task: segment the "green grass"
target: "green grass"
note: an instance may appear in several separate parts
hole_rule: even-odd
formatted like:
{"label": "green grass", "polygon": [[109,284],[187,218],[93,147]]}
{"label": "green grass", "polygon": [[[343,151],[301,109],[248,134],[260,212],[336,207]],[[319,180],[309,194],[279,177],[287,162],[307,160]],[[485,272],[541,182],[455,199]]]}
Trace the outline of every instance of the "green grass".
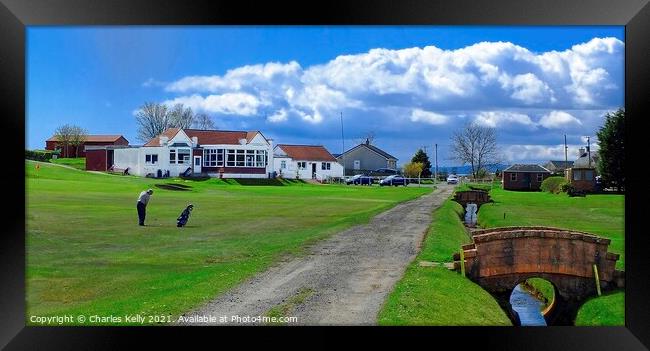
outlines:
{"label": "green grass", "polygon": [[625,311],[624,292],[620,291],[594,298],[586,302],[579,310],[576,320],[575,325],[580,326],[621,326],[625,325]]}
{"label": "green grass", "polygon": [[[498,188],[493,188],[490,193],[491,197],[495,202],[481,206],[479,213],[478,220],[481,227],[488,228],[506,226],[519,226],[538,225],[572,229],[591,233],[611,239],[609,251],[620,254],[616,269],[624,270],[625,264],[624,241],[624,195],[602,194],[590,194],[585,197],[569,197],[565,194],[554,194],[543,192],[527,192],[509,191]],[[576,325],[624,325],[624,313],[623,292],[619,292],[612,295],[603,296],[592,299],[580,309]]]}
{"label": "green grass", "polygon": [[419,325],[472,326],[476,325],[491,326],[511,325],[510,320],[493,297],[479,286],[457,273],[441,267],[424,267],[419,265],[419,261],[452,262],[452,254],[460,250],[460,245],[471,242],[459,217],[462,212],[462,206],[448,199],[443,205],[434,212],[433,222],[424,241],[422,249],[413,263],[409,265],[403,278],[398,282],[379,313],[378,321],[380,325]]}
{"label": "green grass", "polygon": [[[430,192],[430,188],[387,188],[332,185],[288,184],[284,186],[252,186],[230,185],[228,180],[213,179],[202,181],[171,179],[158,180],[133,176],[110,175],[82,172],[42,162],[37,173],[34,161],[26,161],[26,287],[27,315],[50,316],[67,314],[126,315],[162,315],[175,317],[212,299],[247,278],[267,268],[283,256],[303,254],[306,245],[354,225],[365,223],[373,216],[399,203]],[[138,227],[135,206],[138,194],[149,187],[155,189],[147,210],[147,227]],[[176,229],[176,218],[190,201],[196,207],[186,227]],[[163,190],[154,186],[168,183],[190,186],[189,191]]]}
{"label": "green grass", "polygon": [[49,162],[57,164],[70,166],[76,168],[76,169],[85,170],[86,165],[85,164],[86,160],[84,156],[80,158],[63,158],[53,159]]}
{"label": "green grass", "polygon": [[460,245],[464,244],[471,243],[471,239],[467,233],[463,224],[460,219],[464,212],[461,205],[454,201],[447,200],[433,213],[432,220],[432,225],[429,230],[420,254],[419,259],[428,261],[441,262],[453,262],[452,254],[460,251]]}

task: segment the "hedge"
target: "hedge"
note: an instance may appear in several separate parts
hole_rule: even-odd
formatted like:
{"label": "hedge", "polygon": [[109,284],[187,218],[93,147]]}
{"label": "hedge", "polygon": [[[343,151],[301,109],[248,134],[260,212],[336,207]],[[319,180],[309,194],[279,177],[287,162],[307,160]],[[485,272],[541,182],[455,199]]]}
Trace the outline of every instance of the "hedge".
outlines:
{"label": "hedge", "polygon": [[49,162],[54,154],[58,155],[60,153],[48,150],[25,150],[25,158],[28,159],[38,161]]}

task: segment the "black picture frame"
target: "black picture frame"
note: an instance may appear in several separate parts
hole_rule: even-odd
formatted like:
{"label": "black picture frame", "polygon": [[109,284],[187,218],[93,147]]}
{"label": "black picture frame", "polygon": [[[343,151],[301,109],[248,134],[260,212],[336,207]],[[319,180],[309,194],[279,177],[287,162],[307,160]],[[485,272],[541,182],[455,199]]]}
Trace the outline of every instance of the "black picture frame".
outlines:
{"label": "black picture frame", "polygon": [[[361,343],[392,338],[397,341],[419,337],[432,348],[438,347],[528,350],[644,350],[650,346],[650,273],[646,251],[650,244],[643,220],[646,203],[643,168],[646,164],[644,120],[649,116],[647,107],[650,100],[650,7],[647,0],[612,1],[608,0],[569,1],[565,0],[453,0],[443,1],[421,0],[393,1],[389,0],[304,2],[244,1],[121,0],[103,1],[77,0],[0,0],[0,103],[7,141],[5,159],[10,161],[5,174],[5,192],[12,192],[3,214],[11,224],[0,237],[0,346],[9,350],[26,349],[115,349],[128,345],[134,340],[154,340],[165,343],[173,339],[192,340],[208,336],[222,343],[236,337],[248,347],[254,342],[269,343],[290,339],[296,331],[311,334],[320,346],[339,344],[333,335],[344,331]],[[25,185],[22,151],[12,149],[13,145],[25,145],[25,70],[26,26],[51,25],[186,25],[192,24],[309,25],[389,25],[402,24],[427,25],[625,25],[625,90],[627,158],[627,179],[625,237],[626,266],[625,327],[557,327],[535,328],[516,327],[350,328],[191,328],[169,327],[158,328],[32,327],[25,327],[25,194],[19,185]]]}

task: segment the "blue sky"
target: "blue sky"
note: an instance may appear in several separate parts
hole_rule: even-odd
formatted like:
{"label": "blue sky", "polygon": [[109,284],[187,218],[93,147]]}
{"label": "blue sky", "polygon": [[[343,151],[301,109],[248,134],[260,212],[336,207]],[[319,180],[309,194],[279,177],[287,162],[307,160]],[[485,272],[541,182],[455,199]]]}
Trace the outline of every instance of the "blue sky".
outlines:
{"label": "blue sky", "polygon": [[475,122],[496,128],[505,163],[542,162],[563,157],[564,133],[572,150],[584,144],[583,136],[592,135],[592,142],[606,112],[624,106],[624,28],[604,26],[539,27],[427,26],[365,27],[356,26],[272,27],[30,27],[27,31],[27,148],[42,148],[59,124],[78,124],[93,134],[122,134],[133,144],[138,144],[134,112],[145,102],[183,103],[212,117],[221,130],[259,130],[279,143],[324,144],[333,154],[341,151],[340,115],[342,111],[346,149],[353,145],[369,132],[375,133],[375,144],[406,163],[419,147],[426,146],[430,152],[437,142],[439,165],[452,165],[448,148],[452,132],[466,123]]}

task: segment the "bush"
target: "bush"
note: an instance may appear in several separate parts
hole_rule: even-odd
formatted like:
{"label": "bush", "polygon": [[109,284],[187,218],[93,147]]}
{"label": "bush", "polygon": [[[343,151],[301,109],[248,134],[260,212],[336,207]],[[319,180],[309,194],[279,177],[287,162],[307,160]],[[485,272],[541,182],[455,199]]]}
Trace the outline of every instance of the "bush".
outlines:
{"label": "bush", "polygon": [[37,161],[48,162],[52,159],[52,154],[58,154],[54,152],[49,150],[25,150],[25,158],[28,159]]}
{"label": "bush", "polygon": [[567,182],[561,186],[561,191],[569,194],[575,191],[575,187],[574,186]]}
{"label": "bush", "polygon": [[564,191],[563,186],[568,183],[564,177],[558,176],[554,176],[545,179],[542,183],[540,187],[542,191],[548,192],[556,194]]}

